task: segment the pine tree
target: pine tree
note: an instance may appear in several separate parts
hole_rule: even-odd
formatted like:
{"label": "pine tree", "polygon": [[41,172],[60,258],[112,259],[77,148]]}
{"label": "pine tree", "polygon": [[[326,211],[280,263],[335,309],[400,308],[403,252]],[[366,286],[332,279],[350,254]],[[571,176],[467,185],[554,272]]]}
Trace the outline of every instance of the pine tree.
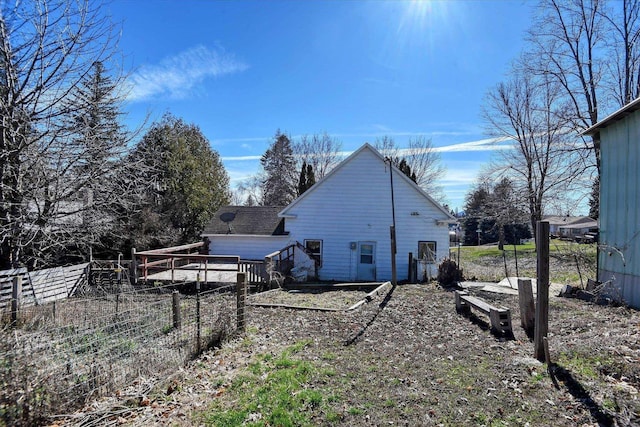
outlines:
{"label": "pine tree", "polygon": [[304,160],[301,169],[300,176],[298,184],[298,196],[302,195],[305,192],[312,186],[315,184],[315,175],[313,170],[313,166],[311,164],[307,164]]}
{"label": "pine tree", "polygon": [[593,184],[591,193],[589,199],[589,208],[590,206],[589,215],[590,217],[596,220],[600,217],[599,216],[600,182],[599,176],[597,176]]}
{"label": "pine tree", "polygon": [[268,150],[264,153],[261,159],[261,165],[265,173],[265,177],[262,183],[262,204],[265,206],[285,206],[291,202],[297,195],[297,177],[296,166],[291,141],[289,137],[277,130],[272,143]]}
{"label": "pine tree", "polygon": [[307,177],[307,166],[306,161],[303,161],[303,162],[298,183],[298,196],[302,195],[307,189],[308,188]]}
{"label": "pine tree", "polygon": [[307,189],[311,188],[316,182],[315,175],[313,168],[311,164],[310,164],[308,165],[307,166],[307,174],[306,172],[307,178]]}

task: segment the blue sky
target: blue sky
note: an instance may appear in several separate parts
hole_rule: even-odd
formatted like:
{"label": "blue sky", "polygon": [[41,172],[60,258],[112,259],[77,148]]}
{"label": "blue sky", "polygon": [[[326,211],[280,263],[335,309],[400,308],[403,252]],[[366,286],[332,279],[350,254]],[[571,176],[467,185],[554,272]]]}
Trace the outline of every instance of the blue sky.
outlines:
{"label": "blue sky", "polygon": [[130,92],[125,108],[130,126],[135,127],[148,114],[152,123],[168,112],[198,126],[221,156],[234,185],[259,169],[257,158],[265,151],[278,128],[294,137],[326,131],[341,141],[344,151],[353,151],[363,144],[388,134],[403,148],[412,134],[430,137],[448,171],[440,183],[452,209],[463,207],[464,197],[481,167],[490,160],[495,147],[482,142],[487,138],[480,111],[486,92],[504,78],[511,62],[520,52],[535,4],[521,1],[221,1],[149,1],[115,0],[107,5],[113,20],[122,24],[120,44],[123,68],[129,73]]}

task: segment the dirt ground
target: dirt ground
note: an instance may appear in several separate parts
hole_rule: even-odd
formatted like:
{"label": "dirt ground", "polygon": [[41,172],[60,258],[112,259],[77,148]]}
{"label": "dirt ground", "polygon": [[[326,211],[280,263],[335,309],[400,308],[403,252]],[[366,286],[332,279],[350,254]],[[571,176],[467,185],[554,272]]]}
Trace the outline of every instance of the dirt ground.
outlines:
{"label": "dirt ground", "polygon": [[[225,406],[235,403],[229,389],[260,355],[281,353],[286,347],[305,340],[308,344],[293,356],[309,362],[320,371],[334,373],[313,378],[305,387],[333,394],[322,406],[307,408],[313,425],[374,426],[416,425],[559,426],[640,425],[640,404],[637,399],[640,385],[640,313],[623,307],[599,306],[579,300],[551,297],[549,317],[549,340],[552,365],[550,369],[533,358],[533,345],[520,326],[517,296],[475,292],[485,300],[511,309],[514,332],[513,339],[491,335],[484,315],[465,317],[456,313],[453,293],[434,284],[398,286],[355,310],[334,312],[280,308],[249,307],[247,334],[226,344],[220,349],[210,351],[166,380],[141,379],[129,388],[92,404],[81,413],[57,420],[57,425],[170,425],[183,426],[205,424],[203,415],[215,400]],[[304,296],[312,306],[347,306],[362,295],[337,292]],[[282,302],[273,291],[264,301]],[[337,415],[329,420],[325,415],[328,410]]]}

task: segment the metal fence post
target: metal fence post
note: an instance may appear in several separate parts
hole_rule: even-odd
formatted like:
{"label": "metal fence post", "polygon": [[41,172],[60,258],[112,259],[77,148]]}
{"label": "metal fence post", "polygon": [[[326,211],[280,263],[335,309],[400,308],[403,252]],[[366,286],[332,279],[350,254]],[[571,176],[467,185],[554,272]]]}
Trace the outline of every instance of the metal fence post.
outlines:
{"label": "metal fence post", "polygon": [[237,289],[236,287],[237,295],[237,331],[244,334],[246,327],[245,307],[246,301],[246,273],[237,273]]}

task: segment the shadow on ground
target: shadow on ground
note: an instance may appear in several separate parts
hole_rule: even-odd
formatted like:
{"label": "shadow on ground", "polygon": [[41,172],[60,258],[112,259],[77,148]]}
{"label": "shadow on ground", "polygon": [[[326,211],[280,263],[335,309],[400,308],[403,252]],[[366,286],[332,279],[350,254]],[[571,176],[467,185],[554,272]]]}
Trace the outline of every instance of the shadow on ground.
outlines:
{"label": "shadow on ground", "polygon": [[556,389],[561,389],[560,382],[563,383],[569,393],[588,410],[601,427],[614,426],[614,417],[601,408],[579,381],[573,375],[568,369],[556,364],[549,365],[549,373]]}
{"label": "shadow on ground", "polygon": [[392,286],[379,305],[378,309],[376,311],[373,316],[366,325],[350,338],[344,341],[344,345],[347,346],[354,344],[366,331],[375,321],[378,316],[387,305],[391,299],[394,292],[397,286]]}

